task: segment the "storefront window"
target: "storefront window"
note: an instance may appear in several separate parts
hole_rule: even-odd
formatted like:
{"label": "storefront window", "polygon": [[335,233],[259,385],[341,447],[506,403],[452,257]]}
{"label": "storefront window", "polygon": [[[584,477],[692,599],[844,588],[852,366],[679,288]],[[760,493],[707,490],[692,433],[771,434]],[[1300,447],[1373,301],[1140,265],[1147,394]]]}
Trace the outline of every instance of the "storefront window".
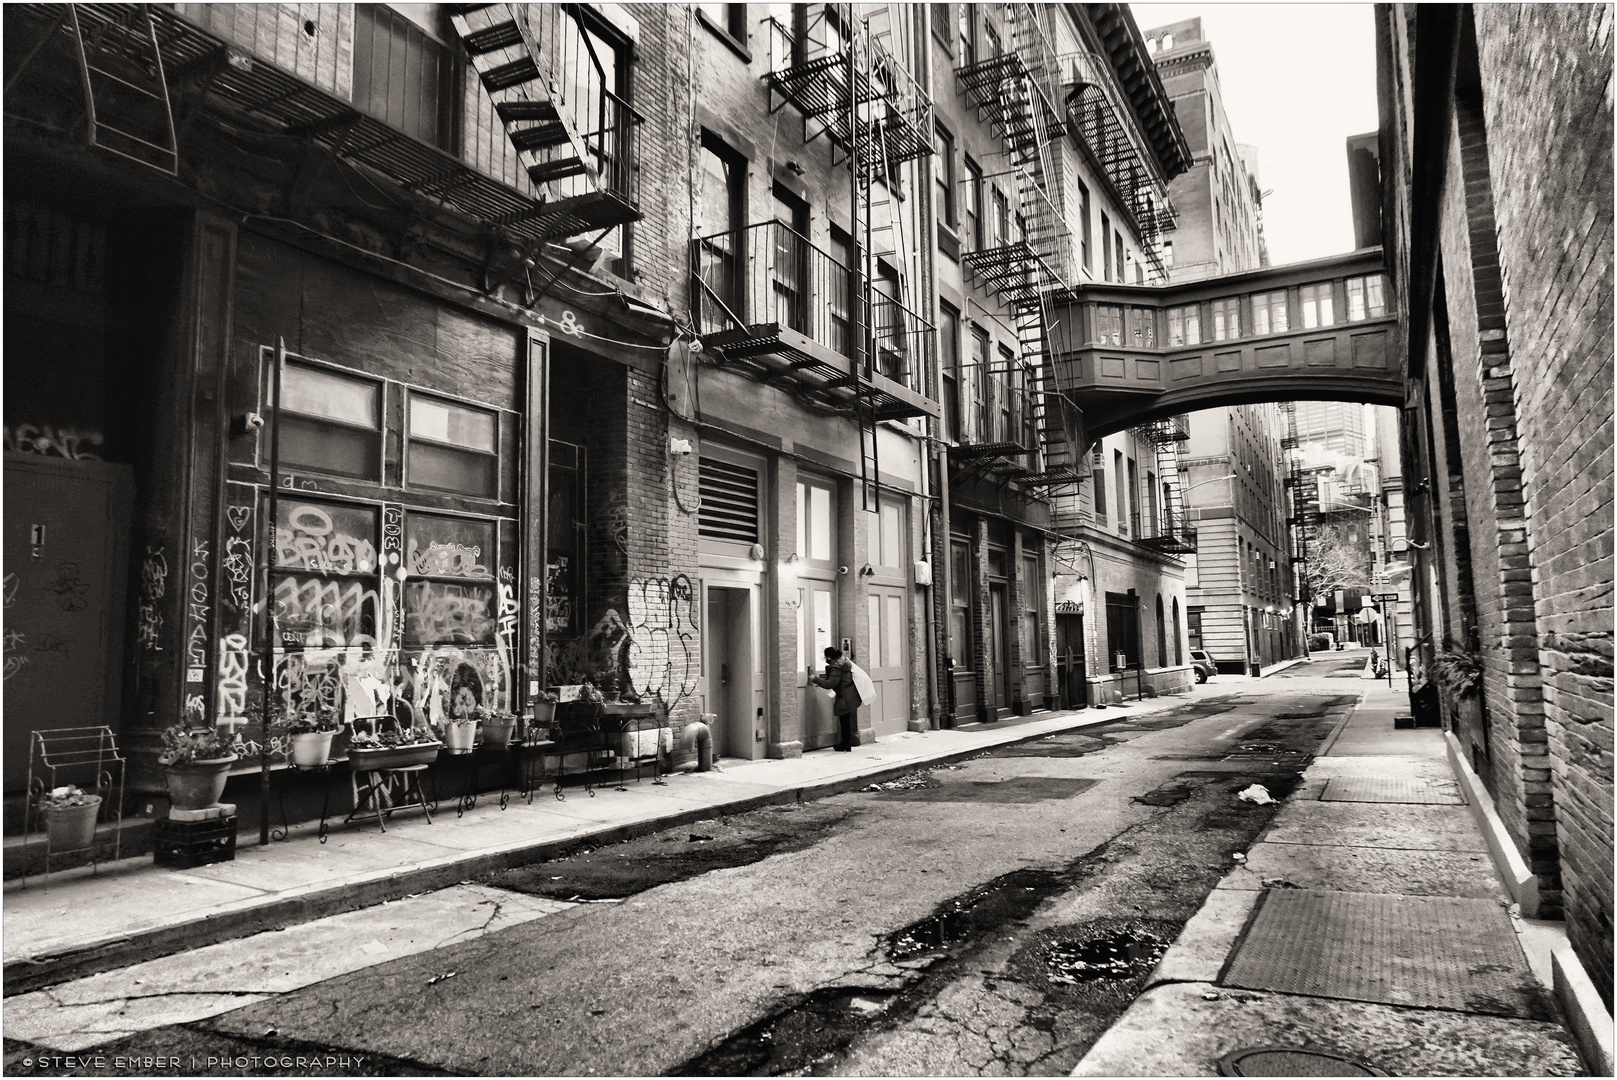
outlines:
{"label": "storefront window", "polygon": [[413,648],[449,644],[496,645],[496,568],[492,521],[444,517],[411,512],[406,519],[406,561],[410,575],[404,586],[404,647]]}
{"label": "storefront window", "polygon": [[371,506],[324,503],[300,499],[284,499],[278,502],[275,527],[275,555],[273,616],[276,648],[294,650],[376,646],[379,621],[377,535],[377,509]]}
{"label": "storefront window", "polygon": [[[303,469],[361,479],[380,479],[382,383],[374,380],[352,377],[321,367],[288,361],[282,372],[278,434],[280,468]],[[273,363],[265,367],[273,378]]]}

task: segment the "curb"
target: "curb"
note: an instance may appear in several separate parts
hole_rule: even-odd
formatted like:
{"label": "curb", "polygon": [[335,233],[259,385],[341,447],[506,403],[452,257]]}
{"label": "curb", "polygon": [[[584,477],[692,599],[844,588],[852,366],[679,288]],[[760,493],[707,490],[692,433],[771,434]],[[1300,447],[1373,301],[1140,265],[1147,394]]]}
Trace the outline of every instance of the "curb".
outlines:
{"label": "curb", "polygon": [[1611,1076],[1613,1072],[1613,1019],[1583,967],[1570,947],[1564,945],[1552,951],[1551,958],[1555,993],[1567,1016],[1568,1022],[1592,1076]]}
{"label": "curb", "polygon": [[1452,731],[1444,731],[1444,738],[1448,762],[1462,790],[1491,855],[1497,873],[1524,916],[1537,919],[1539,907],[1538,878],[1532,872],[1516,848],[1496,810],[1491,796],[1465,759],[1460,743]]}
{"label": "curb", "polygon": [[197,921],[152,928],[129,935],[98,940],[65,951],[15,959],[4,964],[4,998],[156,958],[351,911],[454,885],[468,878],[542,862],[588,847],[598,847],[719,816],[744,813],[774,805],[812,801],[850,792],[930,766],[945,764],[1077,729],[1143,714],[1126,712],[1099,716],[1091,710],[1073,714],[1070,724],[997,743],[920,758],[858,774],[674,812],[630,824],[606,827],[558,839],[520,842],[504,848],[449,856],[434,862],[384,870],[337,885],[326,884],[288,893],[268,902],[242,901],[239,907],[205,915]]}

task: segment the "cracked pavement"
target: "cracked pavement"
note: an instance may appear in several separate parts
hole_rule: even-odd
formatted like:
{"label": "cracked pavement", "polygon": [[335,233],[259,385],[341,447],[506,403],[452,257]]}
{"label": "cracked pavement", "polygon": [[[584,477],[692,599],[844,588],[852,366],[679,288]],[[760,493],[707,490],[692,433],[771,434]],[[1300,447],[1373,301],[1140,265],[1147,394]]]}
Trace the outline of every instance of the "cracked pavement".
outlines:
{"label": "cracked pavement", "polygon": [[[1118,712],[1099,725],[973,758],[896,785],[693,824],[383,906],[125,969],[7,1001],[8,1065],[24,1044],[159,1053],[176,1044],[334,1047],[389,1064],[395,1072],[500,1075],[712,1073],[959,1075],[1065,1075],[1139,990],[1134,981],[1072,986],[1050,980],[1046,959],[1052,946],[1130,927],[1170,938],[1274,812],[1234,800],[1234,790],[1256,779],[1280,790],[1294,763],[1222,759],[1253,731],[1278,732],[1301,759],[1332,729],[1340,689],[1293,680],[1277,692],[1252,682],[1208,689],[1149,716]],[[960,907],[935,948],[898,960],[887,952],[897,934]],[[1134,801],[1174,781],[1187,787],[1185,799],[1163,806]],[[325,936],[277,954],[268,945],[314,926]],[[1325,711],[1324,718],[1276,721],[1287,711]]]}

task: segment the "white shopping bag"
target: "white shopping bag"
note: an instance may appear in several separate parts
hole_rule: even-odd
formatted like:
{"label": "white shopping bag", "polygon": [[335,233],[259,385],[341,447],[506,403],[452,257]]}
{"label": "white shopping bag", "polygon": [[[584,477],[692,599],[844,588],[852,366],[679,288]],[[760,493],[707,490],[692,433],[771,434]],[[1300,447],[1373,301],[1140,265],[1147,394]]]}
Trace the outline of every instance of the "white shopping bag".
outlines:
{"label": "white shopping bag", "polygon": [[860,705],[872,704],[876,695],[875,684],[869,675],[857,663],[852,663],[851,668],[854,685],[860,697]]}

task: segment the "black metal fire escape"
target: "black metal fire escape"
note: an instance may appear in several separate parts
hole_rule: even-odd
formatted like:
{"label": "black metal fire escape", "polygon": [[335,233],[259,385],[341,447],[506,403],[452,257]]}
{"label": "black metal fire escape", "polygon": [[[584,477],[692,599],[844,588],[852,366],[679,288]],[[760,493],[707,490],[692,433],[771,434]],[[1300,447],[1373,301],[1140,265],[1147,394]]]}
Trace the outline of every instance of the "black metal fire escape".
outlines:
{"label": "black metal fire escape", "polygon": [[1155,521],[1149,522],[1150,528],[1139,530],[1136,540],[1140,545],[1166,554],[1191,554],[1197,552],[1197,532],[1189,523],[1179,479],[1186,474],[1183,457],[1189,434],[1188,417],[1182,414],[1152,422],[1135,429],[1136,436],[1154,445],[1156,460],[1156,482],[1160,489],[1152,493],[1153,500],[1159,499]]}

